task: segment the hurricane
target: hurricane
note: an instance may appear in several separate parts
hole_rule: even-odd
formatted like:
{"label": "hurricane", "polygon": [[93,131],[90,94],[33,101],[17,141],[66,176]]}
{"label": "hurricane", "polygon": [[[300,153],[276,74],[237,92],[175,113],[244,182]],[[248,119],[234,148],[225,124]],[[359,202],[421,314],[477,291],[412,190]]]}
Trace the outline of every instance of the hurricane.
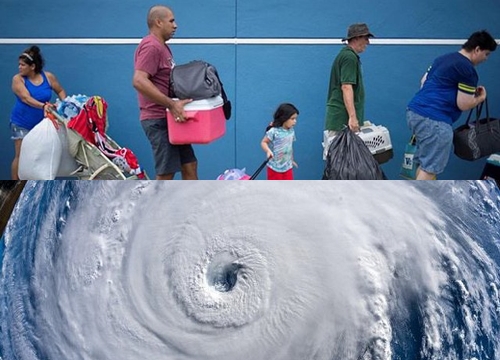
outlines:
{"label": "hurricane", "polygon": [[426,182],[392,181],[303,181],[285,182],[239,181],[170,182],[150,181],[60,181],[28,181],[8,222],[0,247],[0,359],[5,360],[161,360],[165,359],[334,360],[451,359],[469,360],[500,359],[500,191],[492,181],[442,181]]}

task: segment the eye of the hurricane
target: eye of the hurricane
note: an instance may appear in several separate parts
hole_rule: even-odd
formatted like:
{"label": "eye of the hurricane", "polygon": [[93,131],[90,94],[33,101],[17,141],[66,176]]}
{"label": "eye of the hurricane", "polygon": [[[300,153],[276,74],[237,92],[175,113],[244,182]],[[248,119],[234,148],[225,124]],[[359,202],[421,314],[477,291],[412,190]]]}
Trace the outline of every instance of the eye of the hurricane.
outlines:
{"label": "eye of the hurricane", "polygon": [[236,258],[228,253],[219,253],[213,258],[208,267],[207,272],[207,280],[209,285],[214,287],[214,289],[220,292],[228,292],[232,290],[236,284],[238,279],[238,273],[242,266],[242,265],[235,262]]}

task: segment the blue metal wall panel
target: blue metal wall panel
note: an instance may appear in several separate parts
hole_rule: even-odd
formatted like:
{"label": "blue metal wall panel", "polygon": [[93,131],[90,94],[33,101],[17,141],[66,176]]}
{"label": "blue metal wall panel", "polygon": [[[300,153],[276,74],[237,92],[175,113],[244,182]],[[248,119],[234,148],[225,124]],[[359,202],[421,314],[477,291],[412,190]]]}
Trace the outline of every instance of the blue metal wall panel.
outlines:
{"label": "blue metal wall panel", "polygon": [[[496,18],[500,4],[492,0],[483,1],[480,6],[464,0],[437,2],[407,2],[383,0],[374,3],[366,0],[349,2],[320,0],[309,2],[294,0],[249,1],[211,0],[202,2],[191,0],[171,1],[179,27],[172,48],[177,64],[196,59],[205,59],[217,66],[233,106],[233,117],[227,123],[227,135],[211,144],[196,146],[201,178],[211,180],[227,168],[246,167],[248,172],[254,171],[265,158],[260,146],[264,130],[278,104],[282,102],[293,102],[300,110],[295,148],[298,167],[296,174],[297,179],[320,179],[323,168],[321,147],[326,95],[331,63],[342,46],[338,44],[312,44],[310,39],[338,39],[344,36],[348,23],[365,20],[379,39],[396,39],[397,45],[374,43],[361,55],[365,77],[367,118],[373,122],[389,127],[396,156],[382,167],[390,179],[397,179],[405,143],[410,135],[405,120],[405,106],[417,89],[421,75],[436,56],[459,49],[461,45],[425,45],[405,44],[405,40],[434,39],[464,40],[473,31],[485,28],[498,38],[500,34],[500,25]],[[0,135],[0,179],[10,178],[10,164],[14,150],[9,136],[8,119],[14,100],[10,87],[12,77],[17,71],[17,56],[29,45],[16,43],[14,39],[35,38],[99,38],[111,40],[129,38],[138,40],[148,32],[145,22],[147,10],[154,2],[116,1],[75,3],[51,2],[51,6],[32,0],[2,0],[2,10],[0,14],[0,92],[0,116],[4,125]],[[154,173],[151,151],[139,123],[136,94],[131,85],[133,70],[133,55],[136,44],[40,44],[47,62],[46,69],[55,72],[69,94],[99,94],[108,99],[110,124],[109,135],[120,144],[131,148],[150,174]],[[499,87],[500,54],[497,50],[488,61],[478,67],[481,83],[487,87],[492,115],[500,116]],[[453,157],[441,179],[473,179],[479,176],[485,160],[469,163]],[[276,39],[298,39],[302,44],[266,44],[265,40]],[[196,44],[185,44],[189,39],[195,39]]]}
{"label": "blue metal wall panel", "polygon": [[[53,0],[49,3],[35,0],[2,0],[0,16],[0,38],[7,38],[58,38],[62,37],[67,38],[130,38],[141,37],[148,32],[146,21],[147,12],[151,6],[158,3],[149,1],[90,0],[69,2],[60,0]],[[178,0],[168,4],[173,8],[179,28],[176,36],[185,37],[232,37],[235,33],[235,0],[206,0],[202,1],[188,0]]]}

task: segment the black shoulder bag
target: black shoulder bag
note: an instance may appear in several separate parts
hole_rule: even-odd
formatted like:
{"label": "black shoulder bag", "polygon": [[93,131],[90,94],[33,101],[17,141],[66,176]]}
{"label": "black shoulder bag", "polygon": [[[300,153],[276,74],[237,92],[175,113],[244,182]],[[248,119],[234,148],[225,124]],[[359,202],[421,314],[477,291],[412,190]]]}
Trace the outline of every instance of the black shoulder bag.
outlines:
{"label": "black shoulder bag", "polygon": [[[475,109],[471,109],[465,124],[460,126],[454,130],[453,145],[454,143],[454,152],[459,158],[470,161],[476,160],[500,151],[500,119],[494,118],[490,118],[487,99],[484,101],[486,110],[486,118],[481,118],[483,103],[479,104]],[[475,110],[476,117],[475,121],[470,122],[472,114]]]}

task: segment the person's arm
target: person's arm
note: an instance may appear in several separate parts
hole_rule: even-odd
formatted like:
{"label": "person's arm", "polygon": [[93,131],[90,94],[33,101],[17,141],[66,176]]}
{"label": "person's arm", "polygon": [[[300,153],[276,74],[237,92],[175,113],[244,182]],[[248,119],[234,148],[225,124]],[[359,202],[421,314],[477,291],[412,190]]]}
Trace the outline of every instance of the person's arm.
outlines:
{"label": "person's arm", "polygon": [[355,132],[359,131],[359,127],[360,127],[355,108],[354,101],[354,92],[352,84],[342,84],[341,88],[343,95],[343,99],[345,107],[349,117],[348,121],[348,125],[351,130]]}
{"label": "person's arm", "polygon": [[67,95],[64,89],[59,82],[56,76],[53,74],[49,72],[45,72],[46,75],[53,90],[57,95],[60,100],[66,99]]}
{"label": "person's arm", "polygon": [[458,90],[457,92],[457,96],[456,100],[457,106],[461,111],[466,111],[472,109],[484,101],[487,95],[486,90],[483,86],[478,86],[475,93],[471,94]]}
{"label": "person's arm", "polygon": [[26,87],[23,79],[18,73],[13,77],[12,84],[12,90],[19,98],[22,102],[32,107],[37,108],[43,109],[45,104],[45,103],[39,101],[33,98]]}
{"label": "person's arm", "polygon": [[268,159],[273,157],[274,156],[272,151],[270,150],[269,145],[271,141],[266,135],[262,140],[261,142],[261,146],[263,150],[266,154],[266,156]]}
{"label": "person's arm", "polygon": [[[298,168],[298,164],[297,163],[294,159],[294,155],[293,150],[292,148],[292,165],[296,167],[297,168]],[[294,141],[296,141],[295,134],[293,140]]]}
{"label": "person's arm", "polygon": [[293,152],[292,155],[292,165],[297,168],[298,168],[298,165],[294,159]]}
{"label": "person's arm", "polygon": [[184,105],[192,101],[191,99],[187,99],[183,100],[175,101],[166,95],[161,92],[151,81],[147,72],[140,70],[135,70],[133,77],[133,87],[140,93],[155,103],[169,109],[176,121],[179,117],[179,121],[185,121],[186,116],[184,112]]}

